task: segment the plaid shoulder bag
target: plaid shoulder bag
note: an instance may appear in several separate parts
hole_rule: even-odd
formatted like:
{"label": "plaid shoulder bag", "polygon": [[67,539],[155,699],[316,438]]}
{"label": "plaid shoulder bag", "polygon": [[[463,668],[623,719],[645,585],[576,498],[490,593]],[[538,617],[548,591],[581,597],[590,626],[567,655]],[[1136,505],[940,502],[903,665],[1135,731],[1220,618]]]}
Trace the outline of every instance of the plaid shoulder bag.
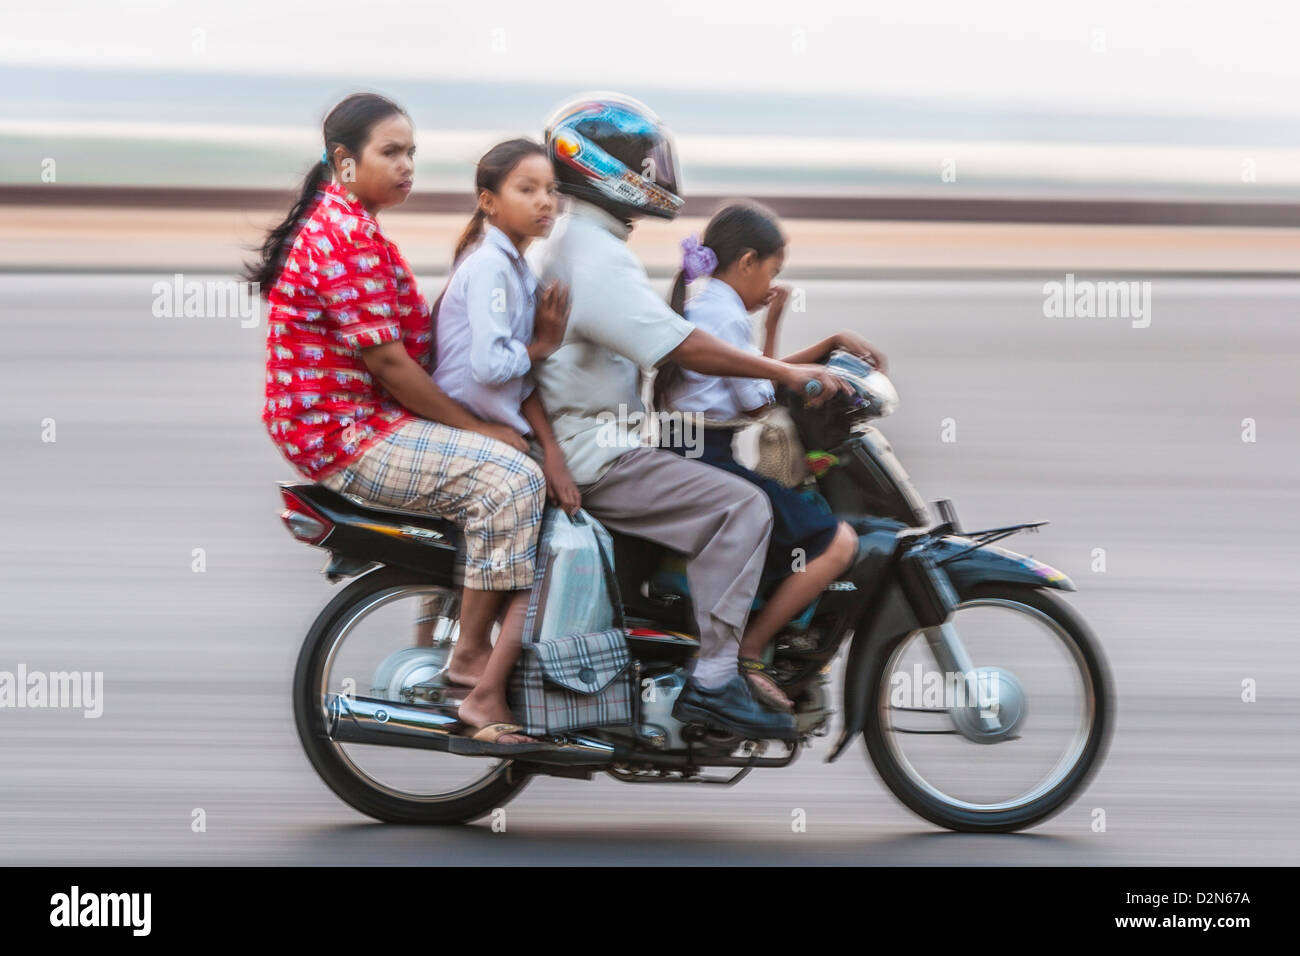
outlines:
{"label": "plaid shoulder bag", "polygon": [[[525,621],[521,655],[511,678],[512,709],[525,734],[534,736],[553,735],[585,728],[632,725],[633,721],[633,674],[625,638],[626,626],[612,563],[612,540],[606,530],[581,508],[572,519],[560,509],[548,506],[539,536],[537,573]],[[595,547],[583,550],[578,565],[565,571],[579,576],[567,588],[555,580],[555,556],[551,544],[558,522],[568,522],[590,535]],[[565,633],[563,625],[554,633],[546,633],[547,614],[572,615],[581,621],[585,614],[563,605],[576,590],[589,602],[584,619],[595,622],[597,629]],[[612,614],[591,614],[592,601],[608,600]],[[592,577],[602,577],[604,588],[595,587]],[[612,617],[612,627],[597,627]]]}

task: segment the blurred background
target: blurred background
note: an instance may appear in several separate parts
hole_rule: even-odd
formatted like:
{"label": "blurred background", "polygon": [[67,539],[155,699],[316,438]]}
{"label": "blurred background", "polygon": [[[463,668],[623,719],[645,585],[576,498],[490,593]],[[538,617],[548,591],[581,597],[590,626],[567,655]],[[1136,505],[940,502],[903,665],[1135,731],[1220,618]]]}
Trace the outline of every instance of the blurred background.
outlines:
{"label": "blurred background", "polygon": [[[984,9],[950,1],[924,5],[756,2],[737,11],[693,3],[661,3],[624,23],[572,5],[506,1],[487,9],[384,1],[356,10],[349,4],[132,2],[31,4],[13,12],[0,45],[1,265],[225,268],[233,237],[250,242],[320,150],[320,120],[334,102],[358,88],[385,92],[407,107],[419,130],[416,193],[389,218],[417,268],[443,268],[460,214],[472,208],[472,165],[491,144],[511,135],[539,136],[547,114],[577,91],[612,87],[647,101],[677,133],[688,216],[705,215],[719,196],[740,194],[770,198],[796,231],[789,265],[808,269],[991,269],[1080,267],[1271,272],[1293,268],[1292,249],[1264,227],[1295,226],[1294,205],[1300,193],[1300,111],[1294,95],[1300,72],[1288,44],[1300,26],[1300,11],[1283,2],[1184,3],[1175,17],[1165,4],[1110,2],[1053,6],[1009,0]],[[641,251],[653,267],[665,267],[663,231],[653,226]]]}
{"label": "blurred background", "polygon": [[[485,4],[98,1],[23,4],[7,11],[0,39],[0,297],[7,347],[0,355],[6,459],[0,565],[7,603],[0,668],[103,671],[105,713],[0,710],[7,787],[0,799],[0,862],[476,862],[1297,863],[1297,653],[1300,317],[1300,7],[1282,0],[1044,3],[667,3],[613,7],[506,0]],[[1091,622],[1111,658],[1121,707],[1110,757],[1083,798],[1029,836],[978,839],[937,833],[889,799],[857,746],[832,766],[815,750],[788,770],[754,774],[740,788],[625,788],[611,782],[537,781],[510,806],[510,840],[482,828],[423,833],[369,823],[317,781],[294,737],[288,691],[297,645],[333,590],[315,573],[322,555],[294,543],[280,526],[274,481],[294,476],[260,426],[265,327],[230,317],[157,317],[155,282],[231,279],[321,153],[320,122],[334,101],[361,88],[393,96],[415,119],[418,151],[415,193],[381,218],[434,298],[471,209],[473,165],[500,138],[540,134],[549,111],[579,91],[610,88],[645,100],[675,132],[687,208],[678,222],[639,224],[631,242],[661,287],[677,264],[678,244],[724,196],[760,197],[782,215],[791,243],[783,280],[805,289],[808,310],[785,320],[783,352],[851,327],[887,351],[903,405],[882,427],[927,498],[952,497],[968,528],[1051,518],[1040,536],[1007,542],[1067,572],[1081,588],[1070,600]],[[1044,284],[1076,280],[1151,282],[1149,320],[1046,317]],[[808,832],[791,833],[791,807],[808,811]],[[207,811],[207,831],[190,828],[195,807]]]}

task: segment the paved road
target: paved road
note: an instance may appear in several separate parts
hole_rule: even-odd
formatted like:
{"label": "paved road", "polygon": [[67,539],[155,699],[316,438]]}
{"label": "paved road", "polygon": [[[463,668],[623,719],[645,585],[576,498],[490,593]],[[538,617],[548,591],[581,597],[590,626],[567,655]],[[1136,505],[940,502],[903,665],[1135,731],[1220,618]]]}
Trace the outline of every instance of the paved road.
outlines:
{"label": "paved road", "polygon": [[[313,774],[296,741],[287,692],[298,641],[333,589],[316,574],[321,554],[295,544],[278,524],[275,480],[292,476],[259,426],[264,327],[242,329],[237,319],[154,318],[152,276],[0,276],[4,320],[0,572],[5,602],[0,669],[103,671],[105,704],[98,720],[67,710],[0,709],[0,863],[475,863],[496,862],[1105,864],[1300,863],[1295,795],[1300,789],[1300,596],[1300,432],[1296,281],[1155,281],[1148,329],[1122,319],[1045,319],[1041,282],[805,282],[808,311],[790,315],[783,344],[792,349],[841,326],[861,330],[889,352],[903,406],[883,427],[926,497],[953,497],[968,527],[1048,517],[1053,525],[1016,545],[1068,572],[1082,587],[1071,599],[1102,637],[1116,680],[1120,703],[1110,757],[1083,797],[1053,820],[1025,834],[985,838],[941,832],[902,809],[883,788],[857,745],[837,764],[824,765],[825,742],[785,771],[757,771],[735,789],[538,780],[510,805],[505,834],[481,824],[448,831],[376,825],[338,801]],[[807,832],[792,833],[791,809],[807,811]],[[957,442],[941,442],[941,422],[955,420]],[[1106,810],[1106,833],[1091,831],[1094,808]],[[1243,680],[1255,681],[1257,702],[1241,702]],[[192,832],[194,808],[206,812],[206,832]],[[1254,419],[1257,441],[1242,442],[1244,418]],[[43,419],[54,419],[56,442],[42,441]],[[192,570],[195,548],[204,549],[206,572]],[[1096,548],[1105,549],[1106,571],[1092,571]]]}

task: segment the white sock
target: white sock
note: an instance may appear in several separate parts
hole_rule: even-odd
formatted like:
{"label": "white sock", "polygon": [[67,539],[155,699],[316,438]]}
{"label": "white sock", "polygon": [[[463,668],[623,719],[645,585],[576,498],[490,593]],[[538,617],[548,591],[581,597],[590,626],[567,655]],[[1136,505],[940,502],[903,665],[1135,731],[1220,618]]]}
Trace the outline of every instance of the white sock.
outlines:
{"label": "white sock", "polygon": [[692,674],[693,680],[702,687],[712,689],[724,685],[738,674],[738,662],[736,657],[731,657],[713,657],[705,659],[697,659]]}

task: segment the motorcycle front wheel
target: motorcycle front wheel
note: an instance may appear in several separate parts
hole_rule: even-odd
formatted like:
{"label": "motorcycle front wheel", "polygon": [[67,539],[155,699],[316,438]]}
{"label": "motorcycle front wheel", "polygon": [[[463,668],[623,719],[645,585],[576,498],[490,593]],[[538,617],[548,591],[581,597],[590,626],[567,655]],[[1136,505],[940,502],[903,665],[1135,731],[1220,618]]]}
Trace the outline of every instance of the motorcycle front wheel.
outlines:
{"label": "motorcycle front wheel", "polygon": [[332,694],[411,701],[414,684],[435,682],[450,653],[458,633],[458,588],[408,571],[383,566],[356,579],[331,601],[313,623],[299,654],[293,686],[293,707],[300,740],[314,769],[335,794],[357,810],[383,822],[406,824],[443,825],[471,822],[503,806],[525,787],[531,776],[512,761],[460,756],[427,750],[336,742],[328,737],[325,699]]}
{"label": "motorcycle front wheel", "polygon": [[[1112,717],[1112,693],[1108,669],[1096,639],[1082,619],[1054,593],[1005,583],[984,583],[963,590],[950,622],[968,655],[967,678],[939,673],[923,632],[914,632],[872,648],[866,667],[873,702],[865,721],[864,738],[869,756],[887,787],[912,811],[941,827],[960,832],[1012,832],[1032,826],[1060,812],[1082,788],[1102,759],[1108,743]],[[972,699],[956,699],[969,689]]]}

